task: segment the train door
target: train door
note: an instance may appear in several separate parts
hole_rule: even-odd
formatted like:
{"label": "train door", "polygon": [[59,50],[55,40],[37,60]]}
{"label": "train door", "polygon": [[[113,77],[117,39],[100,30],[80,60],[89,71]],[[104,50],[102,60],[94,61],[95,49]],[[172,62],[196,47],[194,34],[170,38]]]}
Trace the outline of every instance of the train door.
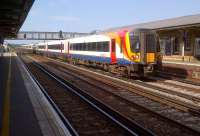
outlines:
{"label": "train door", "polygon": [[115,39],[112,39],[111,42],[111,62],[112,64],[117,62],[115,61],[117,60],[116,57],[116,43]]}
{"label": "train door", "polygon": [[200,54],[200,38],[196,38],[195,45],[195,56],[198,56],[199,58]]}
{"label": "train door", "polygon": [[67,56],[70,57],[70,51],[69,53],[70,49],[70,44],[71,43],[67,42]]}
{"label": "train door", "polygon": [[64,49],[64,46],[62,42],[61,42],[60,46],[61,52],[62,53]]}

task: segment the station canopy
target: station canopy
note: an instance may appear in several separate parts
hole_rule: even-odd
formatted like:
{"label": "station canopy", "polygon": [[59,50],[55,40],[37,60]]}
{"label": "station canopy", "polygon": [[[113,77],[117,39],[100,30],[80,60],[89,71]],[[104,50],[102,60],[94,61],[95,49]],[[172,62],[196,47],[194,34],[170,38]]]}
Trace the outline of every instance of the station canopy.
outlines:
{"label": "station canopy", "polygon": [[0,38],[5,38],[12,37],[16,36],[17,33],[25,20],[30,9],[34,2],[34,0],[0,0]]}

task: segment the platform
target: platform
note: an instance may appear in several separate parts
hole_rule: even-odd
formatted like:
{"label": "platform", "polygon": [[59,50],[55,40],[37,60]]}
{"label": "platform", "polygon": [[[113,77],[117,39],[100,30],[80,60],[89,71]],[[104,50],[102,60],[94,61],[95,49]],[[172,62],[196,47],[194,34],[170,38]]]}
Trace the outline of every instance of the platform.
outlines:
{"label": "platform", "polygon": [[48,102],[42,93],[39,88],[35,83],[19,58],[13,53],[5,53],[0,56],[0,136],[61,136],[70,135],[68,131],[54,110]]}
{"label": "platform", "polygon": [[196,82],[200,83],[200,64],[198,63],[181,62],[171,61],[164,61],[162,62],[162,66],[159,70],[163,72],[170,73],[173,75],[175,75],[179,77],[180,77]]}

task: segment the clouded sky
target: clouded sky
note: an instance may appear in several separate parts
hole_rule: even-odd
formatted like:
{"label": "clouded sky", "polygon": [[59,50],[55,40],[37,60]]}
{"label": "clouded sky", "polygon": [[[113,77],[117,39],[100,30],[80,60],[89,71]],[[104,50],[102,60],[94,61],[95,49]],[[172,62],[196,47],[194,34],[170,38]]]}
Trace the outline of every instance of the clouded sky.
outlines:
{"label": "clouded sky", "polygon": [[103,30],[108,28],[133,24],[152,21],[181,16],[196,14],[200,13],[200,0],[36,0],[24,24],[21,29],[25,31],[58,31],[60,30],[68,32],[90,32],[94,30]]}

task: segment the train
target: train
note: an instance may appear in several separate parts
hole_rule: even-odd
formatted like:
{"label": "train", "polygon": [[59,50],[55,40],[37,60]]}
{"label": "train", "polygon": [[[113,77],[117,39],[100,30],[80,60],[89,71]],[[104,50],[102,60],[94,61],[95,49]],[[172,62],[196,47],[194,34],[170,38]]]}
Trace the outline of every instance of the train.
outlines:
{"label": "train", "polygon": [[90,65],[102,68],[107,71],[113,72],[128,76],[130,77],[135,76],[143,77],[153,73],[158,65],[161,62],[160,58],[159,47],[157,37],[155,31],[147,29],[135,29],[130,31],[112,32],[89,35],[87,36],[74,38],[63,40],[52,41],[46,42],[41,42],[33,45],[25,45],[21,48],[31,51],[37,54],[45,55],[51,57],[57,57],[65,59],[69,63],[77,64]]}

